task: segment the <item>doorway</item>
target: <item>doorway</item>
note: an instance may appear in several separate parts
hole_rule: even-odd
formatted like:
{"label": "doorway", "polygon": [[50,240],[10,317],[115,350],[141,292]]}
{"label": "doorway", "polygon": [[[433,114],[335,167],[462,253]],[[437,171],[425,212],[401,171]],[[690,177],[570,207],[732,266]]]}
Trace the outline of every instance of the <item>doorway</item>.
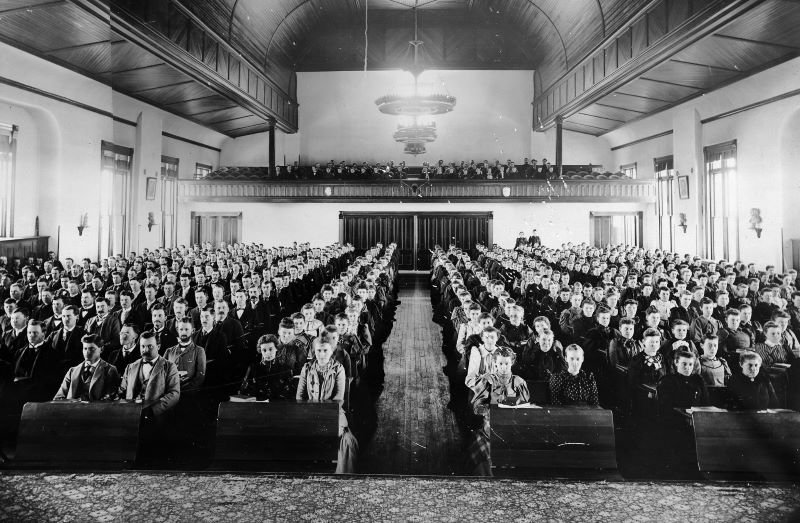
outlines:
{"label": "doorway", "polygon": [[210,242],[213,245],[219,245],[223,242],[228,245],[239,242],[242,237],[242,213],[213,213],[191,212],[191,245],[206,243]]}
{"label": "doorway", "polygon": [[492,212],[477,213],[467,212],[437,213],[433,212],[403,212],[391,213],[357,212],[340,212],[340,243],[352,243],[357,251],[363,251],[380,242],[386,245],[393,242],[397,243],[400,258],[399,269],[429,271],[431,252],[436,244],[445,248],[451,244],[471,252],[476,243],[492,245]]}
{"label": "doorway", "polygon": [[590,212],[592,242],[592,246],[600,248],[610,245],[617,245],[621,244],[638,246],[642,246],[642,212],[616,212],[600,213]]}

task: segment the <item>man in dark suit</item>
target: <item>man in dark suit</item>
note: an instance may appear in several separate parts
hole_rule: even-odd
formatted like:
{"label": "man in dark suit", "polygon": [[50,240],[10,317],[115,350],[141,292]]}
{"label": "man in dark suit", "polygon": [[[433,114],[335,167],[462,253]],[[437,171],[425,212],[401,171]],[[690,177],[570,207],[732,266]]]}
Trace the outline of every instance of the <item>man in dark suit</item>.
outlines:
{"label": "man in dark suit", "polygon": [[97,335],[87,334],[82,339],[84,361],[68,370],[63,380],[60,388],[53,399],[57,400],[64,399],[70,400],[97,401],[115,398],[118,391],[119,375],[116,368],[100,358],[102,350],[102,341]]}
{"label": "man in dark suit", "polygon": [[230,355],[228,348],[228,341],[219,326],[215,325],[213,312],[209,310],[205,310],[200,313],[201,321],[201,329],[195,331],[192,337],[193,342],[198,346],[204,348],[208,360],[227,361]]}
{"label": "man in dark suit", "polygon": [[528,239],[528,244],[532,247],[534,247],[538,245],[541,245],[541,240],[537,233],[537,229],[533,229],[532,234]]}
{"label": "man in dark suit", "polygon": [[264,323],[250,306],[247,293],[244,289],[238,289],[234,296],[235,309],[231,311],[230,316],[231,317],[240,323],[245,332],[252,332],[256,330],[259,324]]}
{"label": "man in dark suit", "polygon": [[81,296],[81,305],[79,310],[77,323],[79,327],[84,328],[89,319],[96,315],[96,312],[94,306],[94,296],[91,290],[87,289],[82,291]]}
{"label": "man in dark suit", "polygon": [[109,354],[119,347],[119,332],[121,327],[118,316],[110,312],[108,300],[105,297],[101,296],[95,299],[95,307],[96,315],[90,318],[87,322],[84,328],[86,334],[94,334],[99,336],[103,350],[103,354]]}
{"label": "man in dark suit", "polygon": [[27,313],[21,309],[17,309],[12,313],[10,323],[10,329],[3,333],[2,338],[0,338],[0,360],[4,360],[10,362],[14,362],[18,354],[28,343],[27,325],[28,319]]}
{"label": "man in dark suit", "polygon": [[73,366],[83,360],[82,347],[81,339],[84,334],[84,330],[77,325],[78,317],[78,309],[74,306],[70,305],[65,307],[62,313],[62,327],[52,333],[48,339],[48,344],[62,360],[64,370]]}
{"label": "man in dark suit", "polygon": [[28,344],[18,351],[14,360],[14,375],[13,398],[20,409],[25,402],[34,401],[46,401],[52,398],[53,392],[59,381],[61,368],[61,356],[53,351],[46,342],[43,323],[34,319],[27,323],[27,338]]}
{"label": "man in dark suit", "polygon": [[111,351],[106,351],[107,356],[106,360],[117,369],[120,377],[127,366],[139,359],[140,355],[137,344],[139,332],[138,327],[133,324],[122,326],[119,332],[118,349]]}
{"label": "man in dark suit", "polygon": [[133,305],[133,295],[131,291],[124,290],[120,294],[120,309],[117,314],[120,325],[125,325],[129,323],[135,324],[140,331],[144,326],[142,322],[141,317],[137,309]]}
{"label": "man in dark suit", "polygon": [[156,303],[152,308],[150,312],[152,321],[151,327],[159,348],[159,353],[163,356],[166,350],[174,346],[178,343],[178,339],[166,326],[166,312],[162,304]]}
{"label": "man in dark suit", "polygon": [[146,332],[141,335],[140,344],[141,358],[127,366],[123,374],[119,390],[119,396],[127,400],[134,400],[139,399],[146,403],[152,403],[148,408],[146,414],[158,417],[176,406],[180,398],[180,376],[176,365],[162,357],[158,353],[158,347],[152,332]]}

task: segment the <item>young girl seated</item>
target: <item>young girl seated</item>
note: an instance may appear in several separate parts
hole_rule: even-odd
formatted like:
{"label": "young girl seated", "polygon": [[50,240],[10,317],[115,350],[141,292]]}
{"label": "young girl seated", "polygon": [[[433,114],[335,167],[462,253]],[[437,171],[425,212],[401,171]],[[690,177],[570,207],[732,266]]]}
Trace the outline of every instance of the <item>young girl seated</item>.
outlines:
{"label": "young girl seated", "polygon": [[316,318],[316,313],[314,305],[311,303],[307,303],[302,308],[300,312],[302,314],[304,321],[303,331],[311,340],[321,335],[325,327],[325,326],[321,321]]}
{"label": "young girl seated", "polygon": [[740,362],[741,371],[736,373],[730,378],[728,386],[732,401],[731,408],[738,410],[763,410],[769,408],[774,408],[778,406],[778,400],[776,394],[767,374],[760,372],[762,357],[754,351],[743,351],[740,356]]}
{"label": "young girl seated", "polygon": [[695,354],[695,366],[692,373],[700,374],[700,367],[699,352],[693,341],[689,337],[689,323],[679,319],[674,321],[671,328],[669,337],[662,343],[660,351],[665,362],[667,362],[666,370],[668,374],[677,373],[674,364],[677,352],[682,351],[688,351]]}
{"label": "young girl seated", "polygon": [[647,329],[643,334],[643,350],[633,357],[628,366],[628,379],[631,414],[636,418],[655,418],[656,410],[652,408],[653,393],[646,387],[655,387],[659,380],[666,375],[665,361],[659,350],[661,342],[661,333],[655,329]]}
{"label": "young girl seated", "polygon": [[460,324],[457,336],[456,348],[460,355],[464,355],[466,351],[465,342],[468,337],[472,335],[479,334],[483,331],[483,327],[480,322],[481,308],[478,303],[473,302],[468,307],[468,311],[469,322]]}
{"label": "young girl seated", "polygon": [[478,346],[473,346],[470,351],[467,363],[467,374],[465,379],[465,383],[469,388],[473,389],[477,381],[478,377],[490,371],[491,367],[492,355],[497,347],[499,332],[496,328],[490,326],[485,328],[481,335],[482,344]]}
{"label": "young girl seated", "polygon": [[483,417],[482,424],[475,432],[475,438],[470,448],[470,454],[475,464],[474,475],[491,476],[490,427],[489,405],[496,404],[517,405],[529,402],[530,396],[525,380],[512,374],[511,370],[516,357],[514,352],[510,348],[498,347],[491,355],[491,371],[479,376],[473,389],[474,393],[472,404],[475,414]]}
{"label": "young girl seated", "polygon": [[278,340],[274,334],[268,334],[260,337],[257,344],[257,348],[260,355],[259,360],[251,364],[247,370],[238,394],[249,396],[255,396],[258,401],[264,401],[291,398],[292,372],[291,366],[284,364],[276,359]]}
{"label": "young girl seated", "polygon": [[717,335],[708,334],[704,337],[702,349],[703,353],[700,359],[701,370],[700,375],[707,386],[719,387],[726,386],[731,376],[731,371],[727,361],[723,358],[717,356],[719,344],[719,339]]}
{"label": "young girl seated", "polygon": [[558,373],[566,367],[563,357],[554,347],[554,333],[548,328],[542,328],[537,337],[530,340],[515,363],[514,372],[526,380],[544,380],[549,381],[553,374]]}
{"label": "young girl seated", "polygon": [[565,406],[574,405],[584,405],[595,406],[599,404],[597,384],[593,375],[581,369],[584,359],[584,351],[578,344],[570,344],[565,350],[566,369],[552,375],[550,379],[550,395],[552,404]]}
{"label": "young girl seated", "polygon": [[[341,406],[344,400],[346,380],[344,367],[332,357],[334,350],[329,341],[318,338],[312,342],[315,357],[312,361],[305,363],[301,371],[296,396],[296,400],[319,401],[330,400],[337,401]],[[336,473],[354,473],[356,455],[358,446],[354,436],[349,432],[347,419],[344,411],[340,406],[339,423],[340,445]]]}

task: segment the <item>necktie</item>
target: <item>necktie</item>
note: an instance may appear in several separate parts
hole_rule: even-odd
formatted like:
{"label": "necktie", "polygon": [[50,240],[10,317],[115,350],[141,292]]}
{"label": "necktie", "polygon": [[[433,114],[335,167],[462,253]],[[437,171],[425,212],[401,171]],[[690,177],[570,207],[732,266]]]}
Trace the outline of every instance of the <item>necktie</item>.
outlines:
{"label": "necktie", "polygon": [[93,368],[90,364],[86,364],[84,367],[83,372],[83,380],[88,381],[91,377],[93,373]]}

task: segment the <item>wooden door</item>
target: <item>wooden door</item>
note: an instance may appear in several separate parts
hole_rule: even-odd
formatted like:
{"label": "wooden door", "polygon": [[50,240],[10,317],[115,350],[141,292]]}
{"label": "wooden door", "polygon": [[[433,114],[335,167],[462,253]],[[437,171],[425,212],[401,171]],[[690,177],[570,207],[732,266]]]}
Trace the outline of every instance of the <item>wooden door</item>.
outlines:
{"label": "wooden door", "polygon": [[359,255],[379,242],[385,246],[391,243],[397,243],[397,250],[399,254],[399,268],[405,270],[413,270],[414,252],[414,216],[409,213],[388,213],[382,214],[349,212],[340,212],[340,242],[352,244]]}
{"label": "wooden door", "polygon": [[239,242],[241,238],[242,217],[241,213],[234,214],[192,213],[191,244],[211,243],[215,247],[219,245],[223,242],[230,244]]}
{"label": "wooden door", "polygon": [[471,252],[477,243],[481,243],[486,245],[491,244],[491,227],[492,213],[420,213],[417,217],[416,270],[430,270],[430,260],[431,252],[437,244],[446,249],[450,244],[454,244],[459,248]]}

